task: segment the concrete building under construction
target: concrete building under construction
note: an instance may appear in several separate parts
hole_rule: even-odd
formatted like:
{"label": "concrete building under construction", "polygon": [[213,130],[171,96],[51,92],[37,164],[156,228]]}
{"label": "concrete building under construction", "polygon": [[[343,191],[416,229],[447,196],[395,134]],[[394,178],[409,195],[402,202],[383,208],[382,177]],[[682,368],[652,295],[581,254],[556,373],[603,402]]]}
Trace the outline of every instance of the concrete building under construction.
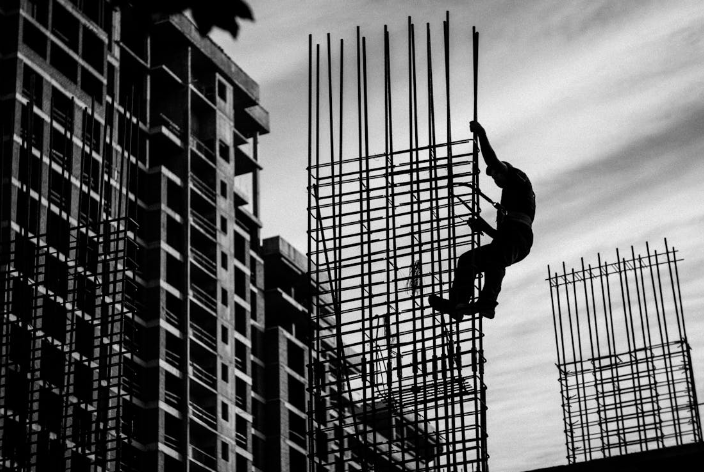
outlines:
{"label": "concrete building under construction", "polygon": [[[321,291],[310,283],[307,258],[280,236],[263,240],[262,255],[265,263],[266,343],[266,427],[264,471],[306,471],[315,464],[317,470],[328,470],[356,472],[366,470],[403,472],[413,470],[415,462],[428,463],[438,455],[442,446],[436,442],[434,431],[418,427],[419,421],[409,414],[403,415],[383,402],[366,405],[357,402],[338,384],[344,377],[360,375],[359,353],[347,347],[341,357],[334,337],[316,343],[315,333],[329,329],[329,318],[320,319],[326,326],[316,326],[309,307],[309,297]],[[361,418],[357,428],[340,426],[340,421],[354,416]],[[308,419],[307,414],[314,403],[316,414]]]}
{"label": "concrete building under construction", "polygon": [[[308,296],[312,290],[305,257],[278,237],[260,244],[258,136],[268,132],[268,114],[259,104],[258,85],[182,15],[158,20],[146,30],[132,12],[111,8],[110,2],[30,1],[2,3],[2,119],[1,231],[2,333],[0,348],[0,456],[4,467],[17,470],[169,470],[212,471],[216,470],[299,471],[309,463],[308,362],[322,356],[311,352]],[[360,471],[362,462],[352,460],[350,431],[338,430],[340,444],[325,452],[323,460]],[[339,402],[315,428],[319,436],[332,436],[332,420],[349,410],[349,399],[340,402],[332,387],[322,402]],[[369,450],[357,456],[376,457],[379,464],[388,462],[382,452]],[[370,417],[368,430],[385,429]],[[335,355],[334,340],[324,356]]]}
{"label": "concrete building under construction", "polygon": [[259,104],[258,85],[182,14],[157,20],[146,29],[130,9],[119,10],[105,0],[5,0],[0,3],[0,124],[2,128],[0,191],[0,261],[2,328],[0,343],[0,457],[4,468],[15,470],[217,470],[249,468],[253,460],[252,436],[256,415],[251,393],[259,372],[251,366],[249,325],[263,319],[262,261],[259,255],[257,137],[268,132],[268,114]]}

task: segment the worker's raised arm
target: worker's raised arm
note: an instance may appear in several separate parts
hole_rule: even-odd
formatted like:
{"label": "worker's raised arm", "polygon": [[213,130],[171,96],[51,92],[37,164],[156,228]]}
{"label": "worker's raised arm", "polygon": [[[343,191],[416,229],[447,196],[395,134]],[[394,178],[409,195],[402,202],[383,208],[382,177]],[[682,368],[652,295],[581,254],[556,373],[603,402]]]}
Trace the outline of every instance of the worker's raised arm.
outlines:
{"label": "worker's raised arm", "polygon": [[479,140],[482,155],[488,168],[494,169],[501,173],[506,173],[508,169],[504,163],[498,159],[486,136],[486,132],[482,126],[477,121],[470,121],[470,131],[476,134]]}

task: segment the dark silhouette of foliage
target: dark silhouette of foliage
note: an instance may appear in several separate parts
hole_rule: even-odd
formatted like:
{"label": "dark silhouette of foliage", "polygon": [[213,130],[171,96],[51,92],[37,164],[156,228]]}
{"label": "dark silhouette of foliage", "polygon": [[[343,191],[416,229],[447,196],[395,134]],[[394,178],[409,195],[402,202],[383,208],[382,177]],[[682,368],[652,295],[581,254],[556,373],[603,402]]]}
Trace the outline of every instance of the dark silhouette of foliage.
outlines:
{"label": "dark silhouette of foliage", "polygon": [[135,8],[138,16],[147,28],[153,18],[182,12],[190,8],[194,20],[202,35],[207,35],[215,26],[230,32],[233,37],[237,37],[239,30],[238,20],[246,20],[253,21],[254,19],[251,9],[246,1],[240,0],[117,0],[117,6],[130,6]]}

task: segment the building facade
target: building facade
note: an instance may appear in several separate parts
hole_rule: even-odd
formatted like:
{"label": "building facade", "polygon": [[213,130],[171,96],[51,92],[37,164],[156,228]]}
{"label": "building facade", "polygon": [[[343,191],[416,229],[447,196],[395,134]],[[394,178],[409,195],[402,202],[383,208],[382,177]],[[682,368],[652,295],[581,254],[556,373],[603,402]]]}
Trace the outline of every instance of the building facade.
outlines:
{"label": "building facade", "polygon": [[264,442],[265,460],[262,465],[266,471],[288,471],[307,470],[307,456],[309,451],[307,435],[308,383],[307,365],[310,361],[310,346],[308,301],[308,284],[304,283],[307,276],[307,262],[305,257],[285,240],[279,237],[264,239],[262,246],[262,255],[265,266],[265,307],[266,311],[264,337],[266,348],[262,358],[265,365],[265,390],[264,399],[266,423]]}
{"label": "building facade", "polygon": [[[331,313],[310,313],[309,296],[319,293],[309,277],[307,258],[279,236],[263,240],[262,252],[265,268],[265,384],[265,460],[262,465],[266,471],[356,472],[366,470],[401,472],[431,467],[442,449],[435,432],[419,426],[419,420],[409,413],[401,414],[397,406],[390,406],[386,403],[365,404],[363,397],[349,398],[344,387],[348,380],[361,377],[361,355],[348,347],[339,345],[334,337],[316,338],[313,331],[322,327],[323,331],[330,329]],[[331,300],[327,300],[317,306],[331,305]],[[346,350],[342,356],[338,347]]]}
{"label": "building facade", "polygon": [[254,464],[256,394],[263,367],[250,359],[256,325],[263,326],[263,262],[259,254],[258,137],[268,132],[268,113],[260,106],[258,85],[209,39],[201,36],[188,18],[180,15],[156,20],[145,29],[144,20],[103,0],[5,0],[0,3],[0,125],[2,132],[0,191],[0,227],[2,295],[2,335],[0,347],[0,454],[4,468],[23,470],[248,470]]}

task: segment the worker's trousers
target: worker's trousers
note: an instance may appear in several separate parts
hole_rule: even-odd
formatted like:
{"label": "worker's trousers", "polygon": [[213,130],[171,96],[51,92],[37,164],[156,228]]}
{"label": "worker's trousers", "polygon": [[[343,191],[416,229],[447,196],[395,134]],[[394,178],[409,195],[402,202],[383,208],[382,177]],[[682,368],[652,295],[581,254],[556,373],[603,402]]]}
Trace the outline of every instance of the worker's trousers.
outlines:
{"label": "worker's trousers", "polygon": [[472,294],[472,289],[476,276],[480,273],[485,273],[483,285],[477,302],[482,306],[494,308],[498,303],[497,299],[500,292],[507,267],[522,260],[529,254],[533,241],[533,235],[531,227],[520,222],[506,221],[499,229],[497,236],[491,243],[466,252],[459,257],[450,293],[450,300],[454,303],[468,303]]}

